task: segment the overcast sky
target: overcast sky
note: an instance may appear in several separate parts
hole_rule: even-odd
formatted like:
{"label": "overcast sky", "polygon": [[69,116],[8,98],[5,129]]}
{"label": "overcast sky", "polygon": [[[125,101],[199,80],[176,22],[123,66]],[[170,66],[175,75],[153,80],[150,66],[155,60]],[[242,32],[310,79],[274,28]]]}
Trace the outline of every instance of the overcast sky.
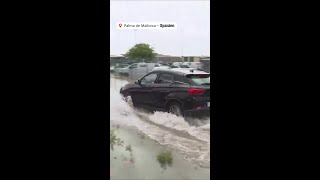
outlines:
{"label": "overcast sky", "polygon": [[[110,38],[111,42],[110,47],[110,53],[113,55],[117,55],[125,53],[136,43],[148,43],[153,47],[157,53],[168,55],[187,56],[198,56],[203,55],[210,56],[210,10],[209,1],[135,1],[129,0],[127,1],[111,1]],[[142,30],[137,30],[135,33],[133,29],[127,30],[118,30],[116,26],[118,22],[177,22],[177,29],[173,30],[160,30],[156,29]]]}

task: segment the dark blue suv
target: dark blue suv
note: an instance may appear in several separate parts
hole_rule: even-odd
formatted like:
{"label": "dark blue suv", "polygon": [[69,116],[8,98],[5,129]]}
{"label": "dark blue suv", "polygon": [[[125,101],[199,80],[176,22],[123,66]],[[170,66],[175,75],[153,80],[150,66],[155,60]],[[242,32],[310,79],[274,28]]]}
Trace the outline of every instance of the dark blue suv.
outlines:
{"label": "dark blue suv", "polygon": [[163,70],[156,70],[147,74],[133,84],[128,84],[121,88],[120,93],[125,97],[131,97],[133,106],[155,111],[164,111],[172,113],[178,116],[194,116],[198,117],[205,116],[210,116],[210,74],[202,71],[191,69],[185,69],[175,68],[177,69]]}

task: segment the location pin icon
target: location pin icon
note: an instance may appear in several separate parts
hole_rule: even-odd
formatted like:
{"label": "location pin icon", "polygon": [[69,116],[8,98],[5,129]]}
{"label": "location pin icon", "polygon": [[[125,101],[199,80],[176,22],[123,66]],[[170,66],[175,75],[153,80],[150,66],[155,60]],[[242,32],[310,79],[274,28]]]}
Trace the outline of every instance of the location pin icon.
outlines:
{"label": "location pin icon", "polygon": [[119,25],[120,29],[122,26],[121,22]]}

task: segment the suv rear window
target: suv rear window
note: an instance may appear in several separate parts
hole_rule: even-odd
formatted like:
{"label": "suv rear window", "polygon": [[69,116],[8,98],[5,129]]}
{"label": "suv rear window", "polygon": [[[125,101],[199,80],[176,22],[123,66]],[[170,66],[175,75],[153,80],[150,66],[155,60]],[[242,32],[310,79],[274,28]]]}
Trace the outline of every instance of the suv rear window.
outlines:
{"label": "suv rear window", "polygon": [[185,77],[180,75],[176,75],[175,77],[175,81],[176,81],[184,83],[188,83],[185,81]]}
{"label": "suv rear window", "polygon": [[167,74],[161,74],[158,80],[158,83],[169,83],[173,82],[173,75]]}
{"label": "suv rear window", "polygon": [[197,86],[210,86],[210,74],[198,74],[200,75],[194,74],[190,74],[186,76],[190,85]]}

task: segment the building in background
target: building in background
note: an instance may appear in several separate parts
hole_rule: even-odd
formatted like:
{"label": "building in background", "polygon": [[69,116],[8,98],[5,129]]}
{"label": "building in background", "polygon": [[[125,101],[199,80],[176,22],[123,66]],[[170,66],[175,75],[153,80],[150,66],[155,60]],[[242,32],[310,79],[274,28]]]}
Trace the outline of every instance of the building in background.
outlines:
{"label": "building in background", "polygon": [[200,62],[203,63],[203,70],[208,73],[210,73],[210,57],[204,57],[206,58],[202,58],[201,57]]}
{"label": "building in background", "polygon": [[165,63],[181,62],[183,61],[182,57],[178,56],[173,56],[167,55],[157,54],[155,58],[155,61]]}
{"label": "building in background", "polygon": [[184,56],[182,58],[184,63],[185,62],[200,62],[201,60],[202,59],[207,58],[211,58],[207,56]]}
{"label": "building in background", "polygon": [[[170,63],[168,64],[175,62],[202,62],[207,70],[204,71],[210,72],[210,57],[208,56],[175,56],[159,54],[156,54],[155,58],[151,61],[145,61],[148,62],[153,62]],[[110,65],[113,66],[117,64],[130,64],[136,62],[132,60],[130,60],[127,56],[126,58],[126,54],[123,54],[119,55],[110,55]]]}
{"label": "building in background", "polygon": [[121,64],[128,63],[129,60],[124,56],[122,55],[110,55],[110,63],[111,67],[113,64],[113,66],[117,64]]}
{"label": "building in background", "polygon": [[[179,62],[183,62],[182,57],[178,56],[172,56],[168,55],[156,54],[155,58],[152,60],[146,61],[142,60],[140,61],[149,62],[155,62],[153,63],[159,62],[166,63]],[[122,60],[126,63],[130,62],[129,58],[125,55],[127,54],[121,54],[121,57],[115,56],[113,57],[114,61],[120,62],[119,59],[124,59]],[[133,62],[135,61],[130,61]],[[111,57],[110,58],[111,60]]]}

